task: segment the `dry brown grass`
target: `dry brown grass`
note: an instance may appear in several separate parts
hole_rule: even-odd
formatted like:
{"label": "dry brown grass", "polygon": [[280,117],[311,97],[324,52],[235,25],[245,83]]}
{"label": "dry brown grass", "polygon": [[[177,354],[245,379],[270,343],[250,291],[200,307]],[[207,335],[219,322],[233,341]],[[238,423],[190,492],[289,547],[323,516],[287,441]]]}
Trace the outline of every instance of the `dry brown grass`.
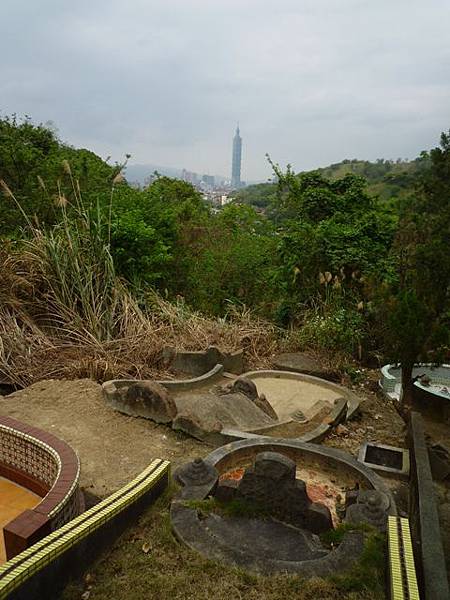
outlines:
{"label": "dry brown grass", "polygon": [[[89,319],[74,308],[58,302],[47,278],[47,274],[38,261],[39,254],[33,254],[27,245],[15,249],[5,244],[0,255],[0,268],[4,276],[0,284],[0,380],[22,387],[42,379],[55,378],[77,378],[88,377],[98,381],[122,377],[144,378],[171,377],[162,360],[162,350],[164,346],[196,350],[204,349],[211,344],[229,351],[244,347],[250,367],[265,365],[278,346],[278,332],[273,325],[255,317],[247,310],[231,309],[226,318],[212,319],[190,310],[181,298],[173,304],[152,292],[146,297],[145,310],[140,307],[122,283],[117,280],[112,292],[114,307],[104,318],[108,319],[108,330],[114,333],[106,339],[96,334],[97,328],[92,327]],[[100,325],[103,313],[94,317]]]}

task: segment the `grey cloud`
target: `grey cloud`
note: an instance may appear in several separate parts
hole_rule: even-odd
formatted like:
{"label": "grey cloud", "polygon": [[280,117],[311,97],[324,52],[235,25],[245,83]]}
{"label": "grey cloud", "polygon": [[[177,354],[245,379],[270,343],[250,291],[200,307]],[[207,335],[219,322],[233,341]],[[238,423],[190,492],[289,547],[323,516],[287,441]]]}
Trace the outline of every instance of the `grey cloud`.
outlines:
{"label": "grey cloud", "polygon": [[381,0],[375,3],[370,0],[217,0],[132,0],[128,1],[80,0],[76,3],[60,0],[3,0],[0,30],[0,50],[3,60],[0,106],[2,113],[25,113],[40,121],[54,120],[64,140],[119,159],[129,151],[137,164],[146,162],[226,175],[230,168],[231,140],[236,121],[240,121],[243,138],[243,179],[264,179],[271,174],[264,157],[265,151],[280,162],[292,162],[297,169],[312,168],[349,157],[366,158],[416,156],[420,150],[435,145],[440,131],[449,128],[450,52],[447,41],[450,7],[445,0]]}

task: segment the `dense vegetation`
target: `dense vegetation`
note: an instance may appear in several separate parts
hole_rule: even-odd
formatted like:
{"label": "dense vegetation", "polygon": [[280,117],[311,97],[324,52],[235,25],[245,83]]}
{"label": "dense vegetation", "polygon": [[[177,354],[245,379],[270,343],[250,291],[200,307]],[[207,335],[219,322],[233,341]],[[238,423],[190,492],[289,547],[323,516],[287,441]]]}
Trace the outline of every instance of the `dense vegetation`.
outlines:
{"label": "dense vegetation", "polygon": [[[133,339],[141,354],[136,364],[158,364],[158,343],[147,356],[140,339],[163,329],[180,332],[181,319],[192,333],[201,320],[210,333],[195,339],[221,342],[238,314],[260,341],[262,328],[269,332],[263,351],[244,327],[233,343],[250,345],[254,355],[265,356],[273,349],[275,326],[280,327],[278,338],[288,337],[290,346],[323,352],[340,365],[353,359],[375,362],[382,359],[402,360],[407,372],[418,357],[440,361],[448,350],[449,313],[450,139],[443,134],[441,146],[411,162],[376,162],[348,161],[317,171],[299,174],[273,166],[278,183],[253,186],[236,194],[236,201],[219,212],[211,211],[191,184],[161,176],[143,190],[133,188],[126,182],[126,163],[111,165],[87,150],[78,150],[63,144],[49,128],[13,117],[0,120],[0,178],[4,195],[0,196],[0,235],[3,239],[0,257],[4,276],[0,288],[2,345],[0,349],[4,378],[23,358],[25,341],[40,345],[47,353],[62,339],[65,347],[88,340],[92,347]],[[267,319],[266,325],[251,326],[248,308],[259,318]],[[100,368],[89,374],[101,378],[106,373]],[[184,343],[196,344],[193,335]]]}
{"label": "dense vegetation", "polygon": [[[394,203],[400,198],[407,196],[414,188],[417,177],[430,167],[430,159],[427,152],[422,152],[418,158],[409,161],[400,159],[394,160],[379,159],[375,162],[365,161],[354,159],[346,159],[342,161],[316,170],[326,179],[334,181],[350,174],[356,175],[364,178],[367,184],[367,192],[377,197],[381,202]],[[258,209],[270,209],[276,198],[276,191],[277,185],[273,183],[263,183],[249,186],[240,190],[234,194],[236,201],[253,206]]]}

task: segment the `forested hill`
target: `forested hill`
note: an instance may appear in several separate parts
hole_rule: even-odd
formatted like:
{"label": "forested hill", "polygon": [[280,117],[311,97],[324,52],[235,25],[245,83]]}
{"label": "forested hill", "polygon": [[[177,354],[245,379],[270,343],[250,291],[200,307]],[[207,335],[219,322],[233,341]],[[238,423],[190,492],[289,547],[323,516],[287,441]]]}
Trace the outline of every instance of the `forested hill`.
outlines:
{"label": "forested hill", "polygon": [[[315,170],[327,179],[336,180],[350,173],[364,177],[367,181],[369,194],[377,196],[384,201],[404,196],[413,188],[415,178],[429,163],[428,153],[422,153],[420,157],[410,161],[398,159],[396,161],[380,159],[374,162],[352,159],[346,159],[340,162]],[[238,202],[251,205],[257,208],[263,209],[270,205],[276,193],[276,186],[273,182],[248,186],[236,193],[235,198]]]}

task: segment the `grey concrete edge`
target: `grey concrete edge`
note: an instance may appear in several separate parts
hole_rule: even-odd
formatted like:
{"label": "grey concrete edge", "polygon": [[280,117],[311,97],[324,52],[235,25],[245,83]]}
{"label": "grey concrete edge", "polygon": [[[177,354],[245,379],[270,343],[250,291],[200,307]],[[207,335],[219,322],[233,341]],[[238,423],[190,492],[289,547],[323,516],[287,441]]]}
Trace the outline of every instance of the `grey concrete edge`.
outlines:
{"label": "grey concrete edge", "polygon": [[211,538],[198,517],[196,509],[188,506],[185,500],[173,500],[170,510],[171,527],[177,539],[184,543],[191,550],[209,558],[236,566],[244,567],[254,572],[273,573],[280,572],[302,574],[306,576],[326,577],[335,573],[340,567],[343,572],[350,569],[360,558],[364,548],[364,533],[356,531],[350,531],[346,533],[340,545],[324,557],[311,560],[299,561],[290,561],[273,559],[264,557],[262,569],[258,556],[229,546],[222,545],[215,539]]}
{"label": "grey concrete edge", "polygon": [[113,385],[119,388],[135,383],[139,382],[141,383],[147,381],[160,384],[168,389],[179,390],[185,390],[194,389],[198,386],[206,383],[213,382],[221,378],[224,368],[222,364],[216,364],[211,370],[198,377],[182,380],[150,380],[128,379],[118,379],[105,381],[102,385],[102,389],[105,394],[108,386]]}
{"label": "grey concrete edge", "polygon": [[354,470],[367,480],[374,489],[382,492],[389,497],[391,504],[390,514],[396,517],[397,513],[394,499],[390,490],[384,482],[381,477],[347,453],[338,449],[311,443],[296,439],[277,438],[273,438],[265,436],[248,439],[242,439],[238,441],[234,441],[218,448],[206,456],[204,460],[214,467],[227,456],[240,449],[254,446],[256,441],[261,448],[260,451],[263,451],[265,446],[270,447],[287,447],[293,449],[297,449],[308,454],[318,455],[322,457],[344,463],[348,467]]}
{"label": "grey concrete edge", "polygon": [[294,371],[267,369],[266,370],[250,371],[242,374],[242,377],[249,377],[256,376],[256,380],[261,375],[272,375],[283,374],[284,376],[291,375],[293,379],[303,379],[311,383],[319,384],[333,391],[340,393],[342,397],[346,399],[347,405],[347,410],[346,419],[350,419],[354,416],[358,409],[362,400],[352,391],[339,384],[314,376]]}
{"label": "grey concrete edge", "polygon": [[[297,438],[284,438],[287,440],[307,442],[318,442],[324,439],[331,431],[334,427],[342,421],[347,410],[347,400],[344,398],[338,398],[328,418],[326,423],[321,424]],[[271,430],[291,421],[285,422],[267,426],[266,428],[260,428],[257,432],[247,431],[249,432],[227,428],[222,429],[220,433],[215,434],[214,443],[219,435],[223,444],[225,444],[243,439],[254,439],[259,438],[276,439],[264,434]]]}
{"label": "grey concrete edge", "polygon": [[187,390],[195,388],[199,385],[215,381],[221,378],[224,368],[222,364],[216,364],[212,369],[200,376],[194,378],[182,380],[157,380],[158,383],[168,389],[181,390]]}

